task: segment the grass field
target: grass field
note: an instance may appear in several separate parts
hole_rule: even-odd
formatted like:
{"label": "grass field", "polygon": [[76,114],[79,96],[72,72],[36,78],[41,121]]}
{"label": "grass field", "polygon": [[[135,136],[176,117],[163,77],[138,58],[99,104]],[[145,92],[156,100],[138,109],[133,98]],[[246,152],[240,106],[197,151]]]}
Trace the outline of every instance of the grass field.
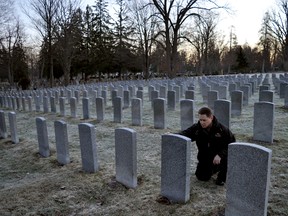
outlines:
{"label": "grass field", "polygon": [[[121,124],[113,122],[113,111],[110,100],[108,101],[103,122],[97,122],[96,118],[95,105],[91,105],[91,118],[87,120],[81,119],[82,111],[78,104],[78,118],[62,117],[58,114],[35,112],[16,111],[18,132],[20,144],[12,144],[10,137],[0,140],[0,215],[126,215],[181,215],[214,216],[223,214],[225,207],[226,188],[214,184],[213,179],[208,182],[199,182],[194,175],[197,162],[196,158],[197,150],[194,142],[192,145],[191,181],[190,200],[185,204],[172,204],[160,198],[160,185],[161,135],[167,132],[177,132],[180,128],[180,116],[179,103],[175,111],[167,110],[167,129],[153,129],[153,114],[146,87],[143,110],[143,127],[131,126],[131,108],[123,110],[123,120]],[[241,117],[231,119],[231,130],[236,136],[237,142],[247,142],[262,145],[272,150],[271,184],[269,194],[268,215],[275,216],[281,216],[288,215],[288,138],[287,134],[288,128],[288,110],[283,108],[284,102],[277,94],[274,95],[275,111],[274,144],[269,144],[252,141],[253,131],[253,104],[258,101],[258,90],[249,100],[249,105],[244,107]],[[129,189],[115,181],[115,146],[114,130],[120,127],[127,127],[133,129],[137,132],[137,162],[138,184],[137,189]],[[82,169],[78,129],[78,123],[88,122],[95,125],[100,169],[97,173],[84,173]],[[71,163],[61,167],[57,162],[56,155],[54,121],[62,119],[68,123],[69,148]],[[35,118],[41,116],[47,120],[51,156],[47,158],[41,157],[38,152],[38,145]],[[195,90],[195,111],[204,105],[198,84]],[[67,112],[69,116],[69,105],[66,103]],[[3,109],[7,114],[10,110]]]}

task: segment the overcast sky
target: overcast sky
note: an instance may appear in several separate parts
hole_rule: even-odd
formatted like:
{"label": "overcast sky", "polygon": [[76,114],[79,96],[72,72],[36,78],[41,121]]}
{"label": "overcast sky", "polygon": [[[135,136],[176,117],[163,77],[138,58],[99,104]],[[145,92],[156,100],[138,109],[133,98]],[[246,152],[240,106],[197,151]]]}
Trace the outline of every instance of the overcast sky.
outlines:
{"label": "overcast sky", "polygon": [[235,15],[231,16],[227,15],[221,20],[220,25],[221,29],[227,33],[224,33],[228,36],[232,25],[234,26],[232,30],[237,34],[238,44],[242,45],[247,42],[253,47],[259,40],[259,33],[265,12],[273,8],[276,8],[276,4],[277,0],[231,0],[229,1],[227,0],[231,8],[235,11]]}

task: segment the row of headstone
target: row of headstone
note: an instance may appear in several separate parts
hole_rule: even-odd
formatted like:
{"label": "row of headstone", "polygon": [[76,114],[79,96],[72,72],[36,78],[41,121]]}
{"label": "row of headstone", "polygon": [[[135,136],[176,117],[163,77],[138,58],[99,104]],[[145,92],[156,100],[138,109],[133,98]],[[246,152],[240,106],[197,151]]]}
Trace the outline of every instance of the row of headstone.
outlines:
{"label": "row of headstone", "polygon": [[[272,150],[255,144],[247,143],[231,143],[228,148],[228,161],[226,201],[225,216],[246,215],[260,216],[267,215],[268,197],[269,191]],[[172,202],[181,203],[186,203],[190,198],[190,183],[191,173],[190,169],[191,161],[191,140],[181,135],[170,134],[162,135],[161,148],[161,195]]]}
{"label": "row of headstone", "polygon": [[[136,133],[134,130],[127,128],[119,128],[115,130],[115,152],[116,174],[116,180],[129,188],[135,188],[137,185],[137,160],[136,137]],[[78,126],[80,143],[81,157],[83,171],[91,173],[97,172],[99,168],[97,144],[96,139],[96,131],[95,126],[89,123],[80,123]],[[64,165],[70,163],[68,134],[67,129],[67,123],[61,120],[54,122],[56,144],[57,160],[59,164]],[[39,154],[44,157],[50,157],[50,152],[47,128],[46,119],[42,117],[37,117],[36,120],[37,134],[39,150]]]}
{"label": "row of headstone", "polygon": [[[259,101],[264,101],[273,102],[273,92],[262,92],[263,89],[269,91],[270,85],[268,76],[258,75],[260,76],[235,76],[231,78],[231,76],[217,77],[201,77],[197,79],[203,96],[203,100],[207,102],[209,107],[214,108],[214,101],[218,99],[228,99],[227,91],[229,91],[231,99],[232,113],[232,117],[234,117],[234,113],[239,114],[239,111],[234,112],[234,104],[241,104],[246,107],[249,103],[249,97],[255,93],[257,87],[259,86]],[[156,91],[158,92],[156,97],[166,99],[168,109],[174,110],[176,105],[185,93],[185,99],[190,99],[194,100],[194,87],[186,80],[180,80],[184,82],[177,87],[178,82],[174,82],[163,84],[156,84],[152,82],[149,83],[148,90],[149,100],[151,100],[151,105],[153,105],[152,92],[156,96]],[[76,101],[78,102],[81,90],[75,90],[75,94],[71,94],[71,90],[67,90],[66,94],[61,92],[59,97],[58,91],[53,92],[52,89],[50,93],[48,92],[33,96],[36,104],[36,111],[40,111],[40,103],[43,102],[43,111],[47,113],[50,109],[52,112],[56,112],[56,103],[58,102],[57,98],[59,98],[61,115],[65,115],[65,97],[60,100],[61,96],[66,95],[69,100],[75,95],[77,95]],[[144,86],[138,86],[137,94],[135,91],[135,86],[128,86],[124,87],[119,85],[111,88],[111,95],[112,105],[114,105],[114,98],[118,96],[123,98],[124,108],[128,108],[130,106],[131,100],[136,94],[136,98],[142,99],[142,106],[144,102]],[[95,88],[86,87],[90,90],[82,89],[82,93],[83,99],[88,98],[94,102],[97,97],[103,98],[105,106],[107,103],[107,96],[108,92],[107,87],[100,87],[94,90]],[[14,108],[19,106],[14,106],[11,104],[21,104],[21,99],[24,107],[26,107],[24,97],[16,96],[12,98],[6,95],[6,99],[1,96],[0,99],[0,105],[6,104],[4,105]],[[84,119],[90,116],[85,103],[83,106],[83,117]],[[234,91],[241,91],[243,96],[234,96]],[[31,102],[31,96],[28,95],[29,107],[32,107]],[[71,104],[71,115],[74,116],[73,107]],[[233,99],[235,99],[238,98],[236,103]],[[288,102],[288,93],[286,99]],[[193,77],[193,85],[195,80]],[[238,101],[242,98],[241,102]],[[184,83],[188,83],[186,86]]]}
{"label": "row of headstone", "polygon": [[[253,136],[255,140],[273,143],[274,114],[274,103],[266,102],[264,99],[259,102],[254,104],[254,111]],[[232,91],[231,93],[232,101],[220,99],[214,101],[213,106],[215,115],[221,123],[230,128],[231,117],[241,115],[242,109],[242,91]],[[167,105],[165,99],[155,97],[153,100],[153,113],[154,129],[167,129],[166,120]],[[180,105],[180,121],[181,129],[186,129],[194,123],[194,105],[193,100],[181,100]],[[142,100],[138,98],[133,98],[131,107],[132,125],[138,126],[142,126],[142,117],[143,113],[142,108]],[[118,96],[114,98],[114,104],[113,111],[114,117],[113,121],[117,123],[122,123],[123,113],[123,109],[122,98]],[[105,110],[103,98],[96,98],[97,116],[97,120],[104,121],[104,110]],[[90,119],[89,102],[89,98],[83,98],[83,119]],[[266,91],[269,95],[270,91],[263,90],[263,95]],[[70,99],[75,102],[74,98]],[[262,124],[264,120],[266,124]]]}

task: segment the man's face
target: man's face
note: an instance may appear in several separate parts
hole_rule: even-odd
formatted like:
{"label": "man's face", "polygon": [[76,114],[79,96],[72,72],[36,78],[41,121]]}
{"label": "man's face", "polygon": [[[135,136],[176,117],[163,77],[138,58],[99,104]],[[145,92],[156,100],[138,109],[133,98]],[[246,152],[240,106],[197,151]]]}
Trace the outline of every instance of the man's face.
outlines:
{"label": "man's face", "polygon": [[200,115],[199,113],[199,120],[202,127],[203,128],[207,128],[212,124],[213,116],[212,114],[211,117],[207,117],[207,115]]}

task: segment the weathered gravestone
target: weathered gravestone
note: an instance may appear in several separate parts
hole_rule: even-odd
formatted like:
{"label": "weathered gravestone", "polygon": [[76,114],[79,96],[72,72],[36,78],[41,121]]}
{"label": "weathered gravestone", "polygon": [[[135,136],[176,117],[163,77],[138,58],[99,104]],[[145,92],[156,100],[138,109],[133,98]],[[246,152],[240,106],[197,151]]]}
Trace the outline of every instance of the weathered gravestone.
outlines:
{"label": "weathered gravestone", "polygon": [[35,99],[35,108],[36,112],[40,112],[41,109],[40,104],[40,96],[36,96]]}
{"label": "weathered gravestone", "polygon": [[216,100],[214,103],[214,113],[220,123],[221,123],[228,128],[230,128],[231,110],[231,102],[227,100],[222,100]]}
{"label": "weathered gravestone", "polygon": [[17,129],[16,114],[15,112],[9,112],[8,115],[10,130],[11,137],[12,143],[16,144],[19,143],[18,131]]}
{"label": "weathered gravestone", "polygon": [[267,214],[268,196],[270,180],[271,159],[272,151],[269,149],[258,145],[247,143],[231,143],[228,148],[228,167],[226,189],[227,187],[226,196],[226,203],[225,216],[266,216]]}
{"label": "weathered gravestone", "polygon": [[167,108],[170,110],[175,110],[176,108],[176,91],[172,90],[173,91],[169,90],[167,94]]}
{"label": "weathered gravestone", "polygon": [[149,101],[151,101],[151,92],[155,90],[155,87],[151,85],[149,85],[148,88],[148,93]]}
{"label": "weathered gravestone", "polygon": [[243,92],[238,90],[234,91],[232,91],[231,94],[231,115],[232,117],[239,116],[241,115],[243,106]]}
{"label": "weathered gravestone", "polygon": [[243,106],[248,106],[249,102],[249,98],[250,86],[246,85],[242,86],[241,85],[240,89],[243,93]]}
{"label": "weathered gravestone", "polygon": [[50,105],[51,111],[52,113],[56,113],[57,112],[56,107],[55,97],[50,97]]}
{"label": "weathered gravestone", "polygon": [[107,91],[106,90],[102,90],[101,92],[101,96],[104,100],[104,106],[107,106]]}
{"label": "weathered gravestone", "polygon": [[139,98],[133,98],[132,101],[131,111],[132,121],[132,125],[138,126],[142,126],[142,115],[143,111],[142,104],[142,100]]}
{"label": "weathered gravestone", "polygon": [[284,107],[287,108],[288,108],[288,86],[286,86],[285,90],[284,103]]}
{"label": "weathered gravestone", "polygon": [[81,154],[82,164],[82,168],[85,172],[89,172],[92,173],[98,171],[99,169],[97,154],[96,132],[94,125],[93,125],[89,123],[80,123],[78,126],[79,132],[80,144]]}
{"label": "weathered gravestone", "polygon": [[236,83],[229,83],[228,88],[228,90],[230,94],[230,96],[232,92],[237,90],[237,88]]}
{"label": "weathered gravestone", "polygon": [[136,133],[134,130],[127,128],[117,128],[119,129],[115,129],[115,146],[116,168],[116,181],[117,181],[130,188],[136,188],[137,184],[137,150],[136,137]]}
{"label": "weathered gravestone", "polygon": [[71,97],[69,101],[70,103],[70,115],[74,118],[76,118],[76,114],[77,110],[76,112],[77,108],[77,98],[75,97]]}
{"label": "weathered gravestone", "polygon": [[263,91],[264,90],[269,90],[269,86],[267,85],[263,85],[259,86],[259,92]]}
{"label": "weathered gravestone", "polygon": [[144,91],[142,90],[137,90],[136,94],[136,98],[138,98],[142,100],[142,104],[143,106],[144,98]]}
{"label": "weathered gravestone", "polygon": [[217,99],[218,101],[219,96],[218,98],[218,91],[212,90],[210,91],[208,91],[208,102],[207,100],[208,107],[212,109],[213,111],[214,109],[214,103]]}
{"label": "weathered gravestone", "polygon": [[16,110],[21,110],[21,98],[18,96],[16,96]]}
{"label": "weathered gravestone", "polygon": [[38,140],[39,152],[41,156],[45,157],[49,157],[50,155],[49,145],[48,138],[48,133],[47,128],[46,119],[42,117],[37,117],[36,120],[37,136]]}
{"label": "weathered gravestone", "polygon": [[280,82],[279,89],[279,94],[280,98],[284,98],[285,96],[285,89],[287,85],[288,87],[288,83],[286,82],[282,82],[284,81]]}
{"label": "weathered gravestone", "polygon": [[59,100],[59,104],[60,114],[61,116],[65,116],[66,111],[65,110],[65,102],[66,98],[64,97],[60,97]]}
{"label": "weathered gravestone", "polygon": [[6,139],[8,137],[7,132],[6,122],[5,119],[5,115],[4,111],[0,110],[0,138],[2,139]]}
{"label": "weathered gravestone", "polygon": [[175,85],[174,87],[173,85],[172,91],[175,91],[175,102],[178,103],[180,102],[181,95],[181,91],[180,86]]}
{"label": "weathered gravestone", "polygon": [[114,122],[117,123],[122,123],[122,117],[123,113],[122,106],[122,97],[117,96],[113,99],[114,103],[113,101],[114,106],[113,108],[114,118]]}
{"label": "weathered gravestone", "polygon": [[201,91],[204,104],[205,103],[209,102],[208,101],[208,93],[211,89],[211,86],[208,85],[203,83],[202,85],[201,83]]}
{"label": "weathered gravestone", "polygon": [[268,90],[261,90],[263,91],[259,91],[259,102],[261,101],[265,102],[269,102],[273,103],[274,101],[274,91]]}
{"label": "weathered gravestone", "polygon": [[193,90],[189,90],[185,91],[185,99],[189,99],[194,100],[195,96],[195,91]]}
{"label": "weathered gravestone", "polygon": [[26,111],[26,98],[24,97],[21,98],[22,102],[22,110],[25,111]]}
{"label": "weathered gravestone", "polygon": [[32,112],[32,97],[30,96],[29,95],[27,99],[28,101],[28,108],[29,112]]}
{"label": "weathered gravestone", "polygon": [[155,90],[152,90],[151,93],[151,106],[153,109],[154,99],[159,98],[159,92]]}
{"label": "weathered gravestone", "polygon": [[166,99],[167,91],[167,90],[166,86],[161,85],[160,88],[159,93],[159,97],[165,99]]}
{"label": "weathered gravestone", "polygon": [[219,95],[219,99],[223,99],[226,100],[227,98],[227,91],[228,87],[224,85],[219,85],[218,90]]}
{"label": "weathered gravestone", "polygon": [[[114,106],[114,100],[118,95],[119,94],[117,90],[113,89],[111,92],[111,94],[112,106]],[[120,96],[119,95],[119,97],[120,97]]]}
{"label": "weathered gravestone", "polygon": [[161,196],[168,198],[172,202],[176,202],[183,203],[187,202],[190,198],[190,181],[191,173],[190,169],[191,159],[191,140],[188,138],[180,135],[174,134],[166,134],[162,135],[161,148]]}
{"label": "weathered gravestone", "polygon": [[157,129],[166,129],[166,100],[162,98],[157,98],[153,100],[154,122],[154,128]]}
{"label": "weathered gravestone", "polygon": [[181,130],[185,130],[186,129],[194,124],[194,102],[193,100],[185,99],[180,101],[180,120]]}
{"label": "weathered gravestone", "polygon": [[124,104],[123,108],[128,108],[130,105],[130,91],[126,90],[124,90],[123,95]]}
{"label": "weathered gravestone", "polygon": [[271,143],[273,143],[274,129],[274,113],[275,107],[273,103],[267,102],[258,102],[254,104],[254,111],[253,132],[253,140],[261,141]]}
{"label": "weathered gravestone", "polygon": [[49,111],[48,104],[49,106],[49,98],[46,96],[44,96],[43,101],[43,109],[44,113],[48,113]]}
{"label": "weathered gravestone", "polygon": [[82,105],[83,119],[89,119],[90,117],[90,113],[89,98],[87,97],[83,98],[82,99]]}
{"label": "weathered gravestone", "polygon": [[67,123],[63,121],[59,120],[54,122],[55,138],[56,142],[57,160],[59,164],[64,165],[70,163],[69,149],[68,136],[67,127]]}
{"label": "weathered gravestone", "polygon": [[[100,97],[97,97],[96,100],[96,116],[98,121],[103,121],[104,119],[105,109],[104,102],[104,98]],[[125,96],[125,91],[124,94]]]}

